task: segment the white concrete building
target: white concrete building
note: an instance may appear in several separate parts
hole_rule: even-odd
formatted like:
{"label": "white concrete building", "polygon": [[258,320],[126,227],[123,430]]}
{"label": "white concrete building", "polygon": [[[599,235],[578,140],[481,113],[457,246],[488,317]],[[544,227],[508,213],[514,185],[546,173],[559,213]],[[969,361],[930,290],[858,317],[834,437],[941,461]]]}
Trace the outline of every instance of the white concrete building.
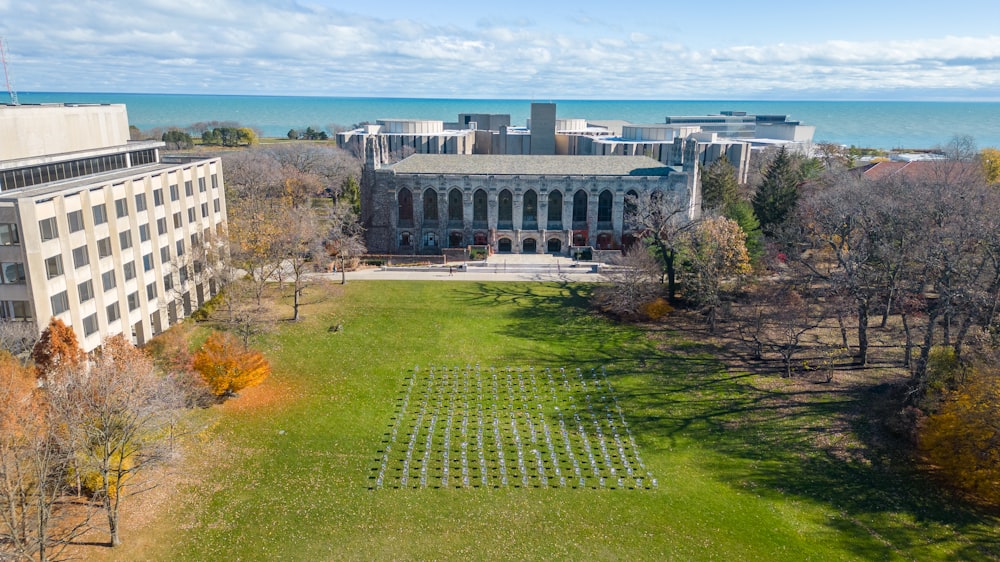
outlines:
{"label": "white concrete building", "polygon": [[161,141],[130,142],[125,105],[50,105],[32,106],[0,105],[0,319],[32,322],[40,332],[54,316],[72,326],[85,352],[98,347],[105,337],[123,333],[139,345],[196,310],[217,292],[203,261],[203,245],[226,227],[226,208],[221,163],[218,157],[173,165],[160,160]]}

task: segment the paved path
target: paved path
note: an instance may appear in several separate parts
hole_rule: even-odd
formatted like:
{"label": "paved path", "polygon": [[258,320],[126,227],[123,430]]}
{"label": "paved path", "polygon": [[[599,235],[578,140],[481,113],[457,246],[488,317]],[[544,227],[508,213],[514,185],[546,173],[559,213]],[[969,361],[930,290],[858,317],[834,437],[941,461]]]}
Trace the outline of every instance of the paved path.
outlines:
{"label": "paved path", "polygon": [[[569,258],[537,254],[532,255],[504,254],[491,255],[486,262],[470,262],[466,265],[460,263],[428,266],[376,268],[347,272],[347,280],[425,280],[448,281],[487,281],[491,282],[508,281],[567,282],[602,282],[607,279],[598,271],[602,266],[589,262],[575,262]],[[335,280],[340,280],[341,273],[322,273],[315,276]]]}

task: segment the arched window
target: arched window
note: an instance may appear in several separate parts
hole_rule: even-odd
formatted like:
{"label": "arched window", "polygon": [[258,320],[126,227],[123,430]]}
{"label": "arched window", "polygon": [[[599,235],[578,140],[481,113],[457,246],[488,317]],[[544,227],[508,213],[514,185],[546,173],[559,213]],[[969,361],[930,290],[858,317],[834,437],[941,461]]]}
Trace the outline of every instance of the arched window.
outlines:
{"label": "arched window", "polygon": [[453,221],[460,222],[464,219],[462,194],[460,190],[456,188],[451,190],[448,195],[448,217],[449,221]]}
{"label": "arched window", "polygon": [[512,228],[513,206],[513,198],[512,194],[509,190],[503,189],[498,196],[498,228]]}
{"label": "arched window", "polygon": [[484,223],[488,220],[487,201],[487,195],[486,191],[482,189],[475,190],[473,197],[473,222]]}
{"label": "arched window", "polygon": [[574,223],[583,223],[587,221],[587,212],[588,200],[587,193],[583,190],[579,190],[574,194],[573,203],[573,212],[572,217]]}
{"label": "arched window", "polygon": [[438,221],[438,197],[437,192],[433,189],[428,189],[424,191],[423,198],[423,217],[424,221]]}
{"label": "arched window", "polygon": [[[537,225],[537,208],[538,204],[536,191],[529,190],[523,195],[522,216],[522,227],[525,228],[525,225]],[[535,228],[538,226],[531,226],[531,228]]]}
{"label": "arched window", "polygon": [[409,226],[412,225],[413,217],[413,205],[412,192],[406,188],[402,188],[398,194],[398,219],[400,224]]}
{"label": "arched window", "polygon": [[547,228],[552,229],[557,229],[561,228],[563,208],[563,197],[561,191],[553,191],[549,193],[548,198],[547,221],[548,221]]}
{"label": "arched window", "polygon": [[638,199],[639,197],[637,192],[633,190],[629,190],[626,194],[625,200],[624,213],[625,225],[630,226],[635,223],[636,215],[638,208]]}
{"label": "arched window", "polygon": [[613,195],[608,189],[600,193],[598,201],[598,218],[597,216],[598,223],[609,223],[612,221],[613,201]]}

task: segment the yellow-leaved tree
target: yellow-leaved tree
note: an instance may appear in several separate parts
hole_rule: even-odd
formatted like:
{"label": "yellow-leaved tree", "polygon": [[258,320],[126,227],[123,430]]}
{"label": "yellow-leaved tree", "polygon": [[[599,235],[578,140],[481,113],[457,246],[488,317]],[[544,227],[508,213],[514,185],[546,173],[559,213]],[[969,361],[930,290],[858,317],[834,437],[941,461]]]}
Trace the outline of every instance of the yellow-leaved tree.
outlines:
{"label": "yellow-leaved tree", "polygon": [[992,147],[981,149],[979,156],[984,176],[988,183],[993,184],[1000,183],[1000,149]]}
{"label": "yellow-leaved tree", "polygon": [[965,373],[964,378],[951,390],[945,392],[937,410],[927,418],[920,431],[920,446],[928,461],[939,469],[952,484],[967,491],[990,503],[1000,504],[1000,367],[994,362],[976,361]]}
{"label": "yellow-leaved tree", "polygon": [[269,363],[262,353],[244,346],[236,337],[227,332],[213,332],[194,356],[194,369],[202,375],[208,385],[211,392],[217,396],[233,396],[242,389],[260,384],[272,372]]}

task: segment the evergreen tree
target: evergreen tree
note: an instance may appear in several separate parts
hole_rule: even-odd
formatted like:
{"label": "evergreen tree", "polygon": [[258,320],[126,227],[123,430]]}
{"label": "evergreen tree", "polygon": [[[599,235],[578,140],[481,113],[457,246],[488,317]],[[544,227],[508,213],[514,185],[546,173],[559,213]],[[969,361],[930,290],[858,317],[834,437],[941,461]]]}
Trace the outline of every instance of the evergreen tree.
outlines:
{"label": "evergreen tree", "polygon": [[718,209],[736,202],[738,198],[738,183],[736,179],[736,169],[724,155],[705,169],[701,179],[702,187],[702,209],[707,210]]}
{"label": "evergreen tree", "polygon": [[725,217],[734,221],[740,226],[746,236],[745,245],[752,263],[756,262],[763,254],[763,235],[761,231],[760,223],[755,214],[751,204],[742,200],[738,200],[728,204],[724,207],[723,214]]}
{"label": "evergreen tree", "polygon": [[762,229],[766,233],[770,232],[783,223],[795,207],[799,196],[797,186],[800,176],[793,160],[783,146],[775,158],[764,172],[763,180],[752,199],[753,208]]}

